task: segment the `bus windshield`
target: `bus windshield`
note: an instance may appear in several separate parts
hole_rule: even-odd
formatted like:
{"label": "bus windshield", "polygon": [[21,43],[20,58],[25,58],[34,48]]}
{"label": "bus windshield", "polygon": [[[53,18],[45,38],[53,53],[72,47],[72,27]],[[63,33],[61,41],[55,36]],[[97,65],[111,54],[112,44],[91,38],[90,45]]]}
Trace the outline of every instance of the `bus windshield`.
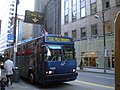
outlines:
{"label": "bus windshield", "polygon": [[49,61],[60,61],[69,60],[73,60],[74,58],[74,51],[73,53],[74,49],[73,46],[69,45],[48,45],[46,46],[47,50],[47,54],[48,52],[50,53],[46,56],[46,60]]}

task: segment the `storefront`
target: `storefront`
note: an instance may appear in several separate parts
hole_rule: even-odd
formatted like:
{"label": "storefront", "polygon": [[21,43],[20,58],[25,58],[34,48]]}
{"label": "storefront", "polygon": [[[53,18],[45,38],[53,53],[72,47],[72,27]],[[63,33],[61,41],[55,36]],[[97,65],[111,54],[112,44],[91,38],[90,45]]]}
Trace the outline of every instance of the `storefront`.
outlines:
{"label": "storefront", "polygon": [[[88,40],[76,41],[75,44],[76,54],[77,64],[79,65],[82,59],[82,62],[83,60],[85,66],[88,67],[93,67],[104,68],[104,55],[103,50],[104,52],[103,41],[103,37],[98,37],[100,38],[95,39],[97,38],[92,38]],[[105,59],[106,61],[106,67],[109,68],[114,68],[114,36],[106,36],[106,43],[107,55]]]}

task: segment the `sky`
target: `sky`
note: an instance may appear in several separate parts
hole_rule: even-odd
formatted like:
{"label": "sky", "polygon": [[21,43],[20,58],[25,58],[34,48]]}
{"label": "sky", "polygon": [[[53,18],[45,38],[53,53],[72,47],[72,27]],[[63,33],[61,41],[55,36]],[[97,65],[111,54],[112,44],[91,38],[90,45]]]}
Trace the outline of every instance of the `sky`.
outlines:
{"label": "sky", "polygon": [[36,0],[19,0],[20,2],[18,6],[18,15],[24,15],[25,14],[25,10],[35,11],[34,10],[34,1]]}
{"label": "sky", "polygon": [[[25,14],[25,10],[35,11],[34,10],[34,1],[36,0],[19,0],[20,2],[18,5],[18,15],[24,15]],[[1,2],[5,0],[0,0],[0,18],[1,20],[1,17],[2,5],[5,5],[5,3],[1,3]]]}

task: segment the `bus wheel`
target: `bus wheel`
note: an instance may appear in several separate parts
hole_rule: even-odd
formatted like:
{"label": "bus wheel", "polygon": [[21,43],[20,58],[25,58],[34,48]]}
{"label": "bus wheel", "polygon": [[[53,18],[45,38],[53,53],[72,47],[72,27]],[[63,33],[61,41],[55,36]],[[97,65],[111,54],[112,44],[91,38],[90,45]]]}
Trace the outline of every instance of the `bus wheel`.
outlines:
{"label": "bus wheel", "polygon": [[33,73],[30,73],[29,75],[29,79],[30,83],[34,83],[34,77]]}

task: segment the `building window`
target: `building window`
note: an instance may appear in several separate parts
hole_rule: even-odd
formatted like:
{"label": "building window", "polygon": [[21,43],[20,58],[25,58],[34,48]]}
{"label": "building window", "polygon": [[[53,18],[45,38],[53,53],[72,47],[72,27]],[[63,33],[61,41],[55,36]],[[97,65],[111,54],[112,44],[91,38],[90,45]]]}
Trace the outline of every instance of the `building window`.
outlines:
{"label": "building window", "polygon": [[86,27],[82,27],[84,28],[81,28],[81,39],[86,39],[86,30],[87,32]]}
{"label": "building window", "polygon": [[91,25],[91,36],[97,36],[97,24],[93,24],[95,25]]}
{"label": "building window", "polygon": [[110,6],[109,1],[107,1],[106,4],[106,8],[109,8]]}
{"label": "building window", "polygon": [[73,30],[72,33],[72,38],[76,39],[77,37],[77,35],[76,30]]}
{"label": "building window", "polygon": [[108,0],[102,0],[103,4],[103,10],[109,8],[110,6],[110,1]]}
{"label": "building window", "polygon": [[80,17],[82,18],[86,16],[86,0],[80,0]]}
{"label": "building window", "polygon": [[15,5],[14,4],[10,4],[10,6],[14,7]]}
{"label": "building window", "polygon": [[12,3],[15,3],[15,1],[12,1]]}
{"label": "building window", "polygon": [[9,9],[12,11],[14,11],[14,9],[12,8]]}
{"label": "building window", "polygon": [[68,21],[68,10],[69,12],[68,0],[65,0],[64,5],[64,23],[67,23]]}
{"label": "building window", "polygon": [[90,3],[91,10],[91,14],[95,14],[97,11],[97,7],[96,0],[91,0],[91,5]]}
{"label": "building window", "polygon": [[11,24],[11,21],[8,21],[9,24]]}
{"label": "building window", "polygon": [[111,22],[110,21],[106,21],[105,24],[105,32],[107,33],[111,33]]}
{"label": "building window", "polygon": [[77,1],[76,0],[72,0],[72,21],[75,21],[77,16],[76,14],[77,10]]}
{"label": "building window", "polygon": [[10,12],[9,15],[14,15],[14,13]]}
{"label": "building window", "polygon": [[68,36],[68,32],[66,32],[65,31],[64,36]]}
{"label": "building window", "polygon": [[116,5],[120,5],[120,0],[116,0]]}

